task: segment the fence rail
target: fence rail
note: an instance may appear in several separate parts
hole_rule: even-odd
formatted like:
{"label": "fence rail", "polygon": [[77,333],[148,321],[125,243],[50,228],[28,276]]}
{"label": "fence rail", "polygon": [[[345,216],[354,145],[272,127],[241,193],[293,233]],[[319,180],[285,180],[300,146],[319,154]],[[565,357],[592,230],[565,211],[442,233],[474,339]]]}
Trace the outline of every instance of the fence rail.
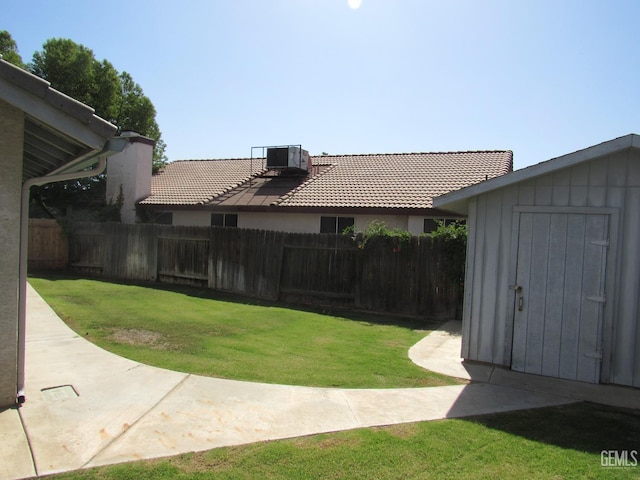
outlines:
{"label": "fence rail", "polygon": [[74,270],[112,278],[190,284],[262,298],[297,303],[338,306],[388,313],[430,318],[454,318],[459,316],[462,286],[448,274],[452,266],[446,264],[443,244],[430,238],[416,237],[400,245],[386,239],[369,240],[364,248],[358,248],[352,239],[344,235],[303,234],[219,227],[188,227],[157,225],[135,225],[87,223],[76,225],[69,237],[69,267]]}

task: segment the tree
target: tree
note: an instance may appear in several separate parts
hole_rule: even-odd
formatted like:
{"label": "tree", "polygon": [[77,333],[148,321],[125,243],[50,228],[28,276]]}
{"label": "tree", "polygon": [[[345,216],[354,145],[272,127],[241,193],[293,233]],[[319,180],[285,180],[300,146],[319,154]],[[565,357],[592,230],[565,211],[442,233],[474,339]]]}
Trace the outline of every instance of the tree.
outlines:
{"label": "tree", "polygon": [[28,67],[32,73],[48,81],[52,87],[81,102],[93,107],[97,115],[111,122],[115,122],[116,114],[117,99],[119,92],[119,80],[117,70],[106,60],[100,62],[96,60],[91,50],[68,39],[50,39],[43,46],[43,50],[34,53],[32,61]]}
{"label": "tree", "polygon": [[162,139],[160,130],[155,119],[156,111],[151,101],[144,93],[142,89],[127,72],[119,73],[108,60],[98,61],[95,57],[93,51],[68,39],[48,39],[43,46],[43,51],[34,53],[32,62],[28,66],[32,73],[50,82],[52,87],[94,108],[97,115],[111,122],[118,127],[119,131],[131,130],[151,138],[157,143],[154,152],[154,170],[167,163],[165,152],[166,146]]}
{"label": "tree", "polygon": [[[118,72],[114,66],[106,60],[98,61],[92,50],[69,39],[48,39],[41,51],[34,53],[32,61],[27,67],[34,74],[48,81],[52,87],[94,108],[96,114],[117,126],[119,131],[131,130],[151,138],[157,143],[154,150],[153,167],[155,171],[167,163],[165,152],[166,146],[155,118],[156,110],[150,99],[144,93],[142,89],[127,72]],[[101,197],[104,204],[105,178],[103,175],[96,179],[84,179],[57,185],[46,185],[34,190],[33,195],[40,205],[58,214],[69,206],[73,207],[95,205],[96,199]]]}
{"label": "tree", "polygon": [[18,48],[16,43],[8,31],[0,31],[0,53],[4,59],[8,62],[21,68],[25,67],[21,57],[18,52]]}
{"label": "tree", "polygon": [[156,146],[154,150],[153,167],[154,173],[168,162],[165,153],[166,146],[161,137],[160,129],[155,119],[156,111],[149,98],[144,95],[142,88],[138,84],[134,82],[130,74],[126,72],[122,72],[119,78],[121,91],[115,123],[122,131],[129,130],[144,134],[156,141]]}

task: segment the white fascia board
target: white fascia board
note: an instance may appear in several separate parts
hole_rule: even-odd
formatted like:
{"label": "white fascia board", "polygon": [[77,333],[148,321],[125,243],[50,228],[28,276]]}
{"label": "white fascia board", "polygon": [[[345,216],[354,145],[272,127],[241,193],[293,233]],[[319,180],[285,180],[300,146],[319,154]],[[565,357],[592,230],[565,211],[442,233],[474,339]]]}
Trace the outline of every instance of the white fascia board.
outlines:
{"label": "white fascia board", "polygon": [[[104,134],[98,133],[88,125],[50,104],[46,100],[33,95],[12,83],[0,78],[0,98],[37,120],[47,125],[94,150],[101,149],[106,141],[114,135],[118,128],[103,128]],[[104,124],[108,123],[94,115],[95,121]]]}
{"label": "white fascia board", "polygon": [[437,197],[433,199],[433,207],[458,210],[462,208],[461,203],[465,202],[470,198],[492,190],[501,188],[581,163],[612,154],[619,151],[633,147],[640,148],[640,135],[630,134],[597,145],[536,164],[456,191]]}

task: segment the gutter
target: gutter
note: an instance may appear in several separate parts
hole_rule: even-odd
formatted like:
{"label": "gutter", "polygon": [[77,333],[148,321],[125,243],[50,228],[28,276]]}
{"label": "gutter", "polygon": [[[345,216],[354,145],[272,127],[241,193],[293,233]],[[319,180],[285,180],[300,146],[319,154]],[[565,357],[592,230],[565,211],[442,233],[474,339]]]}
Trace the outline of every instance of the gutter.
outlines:
{"label": "gutter", "polygon": [[[23,404],[26,399],[24,390],[25,382],[26,315],[27,280],[28,232],[30,188],[50,183],[89,177],[101,174],[106,169],[106,158],[122,151],[128,143],[128,138],[122,137],[116,137],[107,141],[101,150],[94,150],[73,160],[62,167],[45,176],[32,178],[24,182],[22,189],[21,204],[19,263],[18,319],[17,393],[16,404]],[[78,170],[95,163],[97,158],[97,163],[95,167],[89,170]]]}

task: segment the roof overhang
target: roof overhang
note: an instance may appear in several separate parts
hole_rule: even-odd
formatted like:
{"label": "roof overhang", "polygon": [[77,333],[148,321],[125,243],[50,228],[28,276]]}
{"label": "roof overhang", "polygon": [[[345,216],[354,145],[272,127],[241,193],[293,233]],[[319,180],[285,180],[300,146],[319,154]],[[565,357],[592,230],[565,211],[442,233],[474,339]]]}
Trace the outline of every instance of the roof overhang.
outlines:
{"label": "roof overhang", "polygon": [[24,135],[23,180],[47,175],[64,169],[66,173],[73,170],[79,171],[90,166],[81,159],[93,158],[95,164],[95,153],[102,151],[108,142],[116,133],[117,127],[95,115],[92,108],[52,88],[48,82],[0,59],[0,99],[24,112]]}
{"label": "roof overhang", "polygon": [[533,165],[453,192],[437,197],[433,199],[433,206],[439,208],[462,214],[467,214],[468,199],[487,192],[505,187],[562,169],[587,161],[610,155],[631,148],[640,148],[640,136],[636,134],[630,134],[615,139]]}
{"label": "roof overhang", "polygon": [[243,212],[266,213],[293,214],[351,215],[399,215],[441,218],[442,217],[461,217],[446,210],[434,208],[403,208],[381,207],[357,207],[305,206],[253,205],[182,205],[160,204],[145,204],[139,203],[140,206],[150,210],[166,212],[173,211],[226,212],[238,213]]}

